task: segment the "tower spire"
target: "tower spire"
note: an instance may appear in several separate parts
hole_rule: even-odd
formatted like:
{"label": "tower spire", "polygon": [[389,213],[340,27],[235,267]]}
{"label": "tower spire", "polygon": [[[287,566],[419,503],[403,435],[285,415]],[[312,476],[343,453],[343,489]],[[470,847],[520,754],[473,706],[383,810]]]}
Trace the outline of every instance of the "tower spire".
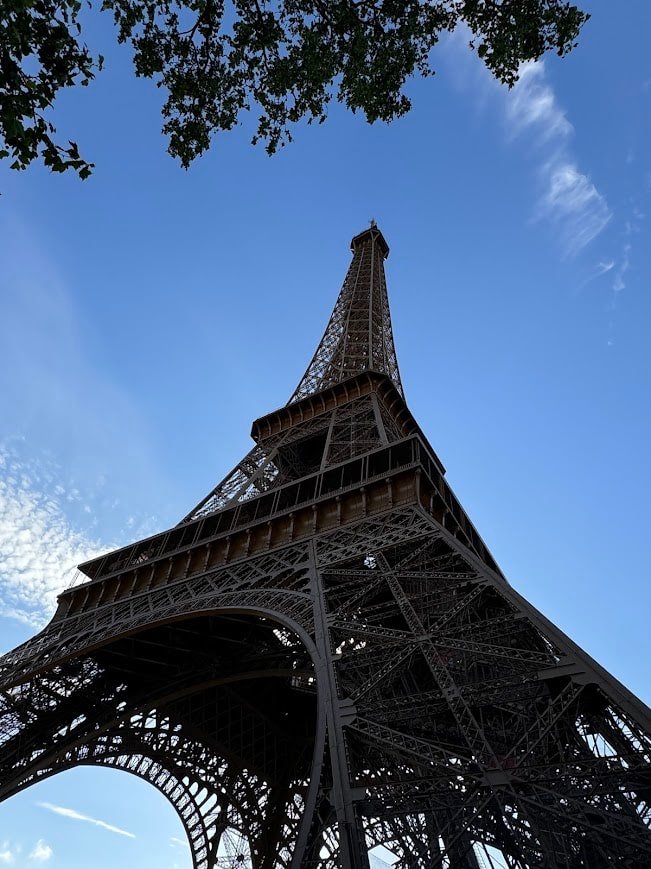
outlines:
{"label": "tower spire", "polygon": [[351,240],[352,261],[325,332],[307,369],[291,398],[289,404],[331,386],[365,370],[373,370],[389,376],[404,398],[393,338],[384,267],[384,263],[390,248],[373,219],[368,228]]}

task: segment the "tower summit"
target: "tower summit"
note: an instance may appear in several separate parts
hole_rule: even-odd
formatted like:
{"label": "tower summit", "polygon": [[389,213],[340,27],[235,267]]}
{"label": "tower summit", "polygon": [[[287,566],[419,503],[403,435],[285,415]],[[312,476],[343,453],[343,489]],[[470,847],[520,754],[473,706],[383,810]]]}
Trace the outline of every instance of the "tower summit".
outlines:
{"label": "tower summit", "polygon": [[382,845],[400,867],[462,869],[545,867],[549,869],[639,869],[651,865],[651,711],[509,585],[445,479],[445,470],[405,403],[394,348],[384,272],[388,245],[374,223],[352,240],[352,262],[321,343],[288,404],[253,422],[253,449],[177,526],[79,566],[88,580],[64,592],[51,622],[40,634],[0,659],[0,801],[47,777],[80,764],[111,766],[147,779],[173,803],[188,835],[194,869],[249,866],[253,869],[369,869],[369,853]]}
{"label": "tower summit", "polygon": [[373,220],[370,227],[353,238],[351,244],[353,258],[325,332],[311,362],[291,398],[290,403],[340,382],[362,371],[369,370],[388,375],[402,396],[402,388],[393,338],[384,267],[390,248]]}

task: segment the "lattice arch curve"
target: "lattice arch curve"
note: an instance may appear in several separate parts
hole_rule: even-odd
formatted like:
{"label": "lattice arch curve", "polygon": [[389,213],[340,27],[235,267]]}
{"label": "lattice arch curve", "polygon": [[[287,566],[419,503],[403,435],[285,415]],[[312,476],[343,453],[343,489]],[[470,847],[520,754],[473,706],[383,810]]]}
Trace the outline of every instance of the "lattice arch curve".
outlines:
{"label": "lattice arch curve", "polygon": [[[214,791],[201,795],[206,782],[197,783],[182,769],[175,770],[155,758],[156,751],[148,752],[145,743],[134,745],[129,723],[126,718],[121,725],[105,730],[98,739],[91,734],[68,751],[64,745],[58,745],[58,758],[46,769],[23,768],[21,776],[10,783],[5,781],[5,796],[11,796],[47,778],[80,766],[110,767],[130,773],[153,785],[174,807],[187,835],[192,855],[194,869],[212,869],[226,864],[217,861],[218,841],[225,830],[236,826],[231,809],[243,818],[247,810],[234,801],[234,789],[229,789],[228,807]],[[135,632],[131,629],[115,633],[109,638],[88,650],[90,655],[111,647],[122,640],[147,634],[153,630],[174,623],[185,623],[197,618],[224,618],[242,616],[254,622],[269,622],[290,633],[300,642],[311,660],[315,675],[315,691],[318,691],[319,657],[308,628],[281,612],[268,607],[218,606],[213,605],[187,610],[174,616],[151,621]],[[325,737],[325,723],[317,716],[314,726],[314,749],[310,769],[310,787],[305,799],[305,817],[309,818],[313,812],[320,770],[323,760]],[[222,817],[228,817],[228,823],[219,825],[218,819],[207,817],[205,807],[214,812],[216,806],[213,797],[217,797]],[[66,665],[66,659],[56,660],[52,658],[49,662],[51,671]],[[10,711],[6,706],[9,695],[5,694],[0,717]],[[233,676],[233,681],[246,680],[249,674],[242,672]],[[139,711],[145,718],[150,704],[143,704]],[[196,690],[190,685],[186,693],[190,698]],[[139,710],[129,707],[129,716]],[[243,779],[241,787],[249,787]],[[41,675],[47,679],[47,670]],[[273,676],[273,670],[266,675]],[[131,748],[125,748],[131,741]]]}

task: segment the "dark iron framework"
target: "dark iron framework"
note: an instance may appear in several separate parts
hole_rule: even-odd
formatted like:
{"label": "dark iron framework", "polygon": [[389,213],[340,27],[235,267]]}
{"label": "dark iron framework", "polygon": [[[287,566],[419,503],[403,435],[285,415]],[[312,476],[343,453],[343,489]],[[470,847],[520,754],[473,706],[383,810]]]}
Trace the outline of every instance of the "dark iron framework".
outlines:
{"label": "dark iron framework", "polygon": [[53,621],[38,635],[0,660],[0,800],[64,769],[86,763],[124,769],[154,784],[175,806],[187,832],[195,869],[248,865],[255,867],[369,867],[369,850],[382,844],[403,867],[551,867],[561,869],[651,866],[651,711],[519,595],[506,581],[445,480],[444,469],[405,405],[393,342],[383,266],[389,248],[375,224],[352,241],[353,260],[323,340],[288,405],[253,423],[254,449],[177,527],[80,566],[89,580],[62,593]]}

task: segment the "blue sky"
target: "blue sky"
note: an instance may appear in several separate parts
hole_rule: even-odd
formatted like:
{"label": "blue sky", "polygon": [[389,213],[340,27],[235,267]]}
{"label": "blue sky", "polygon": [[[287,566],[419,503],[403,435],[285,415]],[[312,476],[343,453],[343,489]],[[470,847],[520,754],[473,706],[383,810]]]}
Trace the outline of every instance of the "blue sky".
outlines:
{"label": "blue sky", "polygon": [[[646,41],[651,15],[647,0],[628,0],[625,12],[605,0],[584,3],[593,14],[576,51],[562,62],[553,57],[526,69],[521,83],[510,93],[494,84],[456,36],[439,49],[436,79],[410,83],[414,111],[390,126],[372,126],[334,106],[327,125],[298,130],[294,143],[272,158],[250,145],[251,123],[217,140],[212,151],[185,173],[167,155],[159,133],[161,96],[151,84],[132,78],[127,50],[112,48],[110,21],[94,22],[86,38],[108,57],[108,69],[91,87],[60,99],[57,117],[61,137],[74,136],[97,170],[87,183],[34,168],[20,176],[0,168],[0,650],[6,650],[32,635],[51,613],[56,593],[70,581],[74,565],[89,555],[177,522],[247,450],[252,419],[287,402],[324,328],[349,262],[349,239],[375,217],[392,247],[387,270],[397,349],[408,403],[448,470],[448,479],[513,585],[648,703],[648,520],[650,405],[651,66]],[[81,769],[42,783],[0,806],[0,865],[70,867],[95,866],[190,867],[181,826],[165,800],[149,786],[116,771]]]}

